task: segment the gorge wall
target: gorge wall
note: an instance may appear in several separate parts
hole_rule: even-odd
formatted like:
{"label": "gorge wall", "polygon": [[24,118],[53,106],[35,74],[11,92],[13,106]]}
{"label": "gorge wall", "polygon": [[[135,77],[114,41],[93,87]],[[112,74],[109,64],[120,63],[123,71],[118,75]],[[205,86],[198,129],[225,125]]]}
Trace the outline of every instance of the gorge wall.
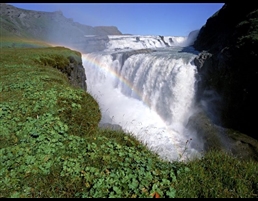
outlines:
{"label": "gorge wall", "polygon": [[[258,140],[258,131],[256,114],[258,113],[258,99],[256,86],[258,86],[258,69],[256,64],[258,57],[258,5],[250,4],[232,4],[226,3],[221,9],[208,19],[206,23],[200,30],[196,40],[193,45],[195,49],[203,52],[195,59],[195,63],[198,67],[200,78],[198,94],[198,100],[205,99],[210,101],[210,105],[217,114],[217,118],[213,118],[214,123],[227,128],[235,129],[252,137]],[[217,93],[211,93],[212,91]]]}
{"label": "gorge wall", "polygon": [[80,53],[80,57],[74,58],[76,57],[70,56],[68,57],[69,61],[69,65],[68,65],[63,69],[61,71],[66,74],[72,86],[78,87],[83,89],[83,90],[87,91],[86,79],[86,75],[85,70],[82,64],[81,54]]}

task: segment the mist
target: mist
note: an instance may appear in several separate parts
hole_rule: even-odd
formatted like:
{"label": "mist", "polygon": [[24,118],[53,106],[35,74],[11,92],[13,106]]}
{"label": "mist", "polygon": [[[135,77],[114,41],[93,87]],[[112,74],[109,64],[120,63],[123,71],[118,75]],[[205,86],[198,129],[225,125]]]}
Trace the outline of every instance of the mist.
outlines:
{"label": "mist", "polygon": [[[177,46],[180,42],[169,48],[165,46],[156,48],[154,52],[146,54],[138,54],[137,51],[128,58],[123,56],[127,51],[115,51],[116,48],[115,43],[120,44],[120,50],[124,43],[122,43],[117,38],[109,43],[113,44],[104,51],[83,54],[83,64],[87,77],[87,82],[88,92],[98,101],[102,114],[102,118],[100,123],[108,123],[121,126],[124,131],[129,133],[134,136],[151,150],[156,153],[163,159],[171,161],[178,160],[187,160],[196,157],[200,157],[203,145],[197,142],[198,138],[195,133],[186,127],[189,118],[195,110],[196,78],[197,70],[192,61],[196,55],[195,50],[182,51],[184,48],[183,42],[187,39],[181,40],[182,47]],[[144,44],[157,44],[154,37],[140,37],[139,40]],[[125,37],[121,36],[121,40],[126,40],[127,46],[135,47],[135,41],[131,39],[137,36]]]}
{"label": "mist", "polygon": [[[98,101],[102,115],[100,125],[106,123],[119,126],[126,132],[134,136],[151,150],[165,160],[172,161],[178,160],[183,161],[202,156],[205,144],[205,139],[198,135],[196,129],[187,126],[189,119],[197,110],[195,106],[196,96],[196,78],[197,70],[192,61],[198,53],[191,47],[196,39],[199,30],[189,32],[188,37],[162,36],[120,35],[110,35],[96,36],[92,27],[87,27],[92,35],[85,36],[76,23],[71,28],[62,25],[54,27],[55,21],[48,31],[48,38],[56,43],[76,50],[81,52],[87,80],[87,88],[89,93]],[[217,116],[215,107],[211,108],[209,103],[220,100],[207,92],[206,96],[202,99],[201,106],[215,119]],[[141,54],[131,52],[129,58],[123,56],[124,53],[133,50],[146,49],[153,49],[153,53]],[[56,13],[57,17],[63,20],[61,13]]]}

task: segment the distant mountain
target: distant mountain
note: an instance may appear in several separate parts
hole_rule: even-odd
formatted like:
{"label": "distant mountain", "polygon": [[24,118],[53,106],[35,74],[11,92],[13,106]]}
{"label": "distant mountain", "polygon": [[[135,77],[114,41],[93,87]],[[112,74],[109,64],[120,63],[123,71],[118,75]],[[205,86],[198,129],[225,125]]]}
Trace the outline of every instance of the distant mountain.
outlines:
{"label": "distant mountain", "polygon": [[105,39],[105,36],[110,35],[121,35],[122,33],[114,26],[100,26],[94,27],[86,25],[81,24],[73,21],[73,19],[64,17],[61,11],[51,12],[33,11],[31,10],[21,9],[5,3],[1,3],[0,14],[0,25],[1,23],[0,32],[0,36],[15,36],[19,37],[36,39],[46,41],[51,43],[67,45],[67,46],[78,47],[77,49],[83,48],[77,45],[81,43],[81,42],[87,40],[87,36],[91,36],[93,35],[101,39]]}

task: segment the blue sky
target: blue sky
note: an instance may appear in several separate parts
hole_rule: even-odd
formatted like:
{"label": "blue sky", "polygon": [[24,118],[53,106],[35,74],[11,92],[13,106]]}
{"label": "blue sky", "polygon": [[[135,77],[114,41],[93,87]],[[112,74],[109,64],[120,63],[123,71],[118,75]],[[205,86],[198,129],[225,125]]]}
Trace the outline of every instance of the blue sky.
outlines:
{"label": "blue sky", "polygon": [[72,18],[74,22],[79,22],[79,23],[91,26],[115,26],[124,34],[151,35],[176,36],[187,36],[192,31],[200,28],[207,22],[205,21],[222,7],[225,3],[7,3],[9,4],[22,9],[50,12],[61,10],[66,18]]}

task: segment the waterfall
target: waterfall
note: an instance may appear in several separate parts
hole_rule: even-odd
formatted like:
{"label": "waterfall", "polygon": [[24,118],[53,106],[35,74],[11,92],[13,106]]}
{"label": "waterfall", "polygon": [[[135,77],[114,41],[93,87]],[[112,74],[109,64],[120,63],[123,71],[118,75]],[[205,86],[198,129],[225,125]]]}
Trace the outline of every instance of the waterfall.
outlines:
{"label": "waterfall", "polygon": [[163,159],[171,161],[178,160],[186,160],[201,154],[195,148],[191,147],[191,141],[195,139],[195,133],[185,128],[187,122],[194,109],[195,91],[195,77],[197,72],[196,67],[192,62],[193,58],[197,55],[189,49],[181,47],[156,48],[153,52],[131,54],[127,58],[124,51],[108,51],[96,52],[83,55],[83,64],[87,77],[87,85],[88,91],[99,103],[102,114],[101,122],[107,123],[118,124],[127,132],[134,136],[151,150],[156,153]]}

